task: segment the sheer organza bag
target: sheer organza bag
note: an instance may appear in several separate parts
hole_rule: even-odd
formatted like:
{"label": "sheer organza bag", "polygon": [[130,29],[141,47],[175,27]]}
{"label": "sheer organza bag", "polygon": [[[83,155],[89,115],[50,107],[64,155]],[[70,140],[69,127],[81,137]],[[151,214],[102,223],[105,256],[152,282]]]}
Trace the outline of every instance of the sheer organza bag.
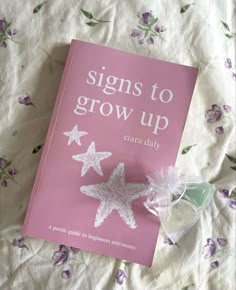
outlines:
{"label": "sheer organza bag", "polygon": [[171,166],[155,171],[151,174],[147,176],[149,183],[147,194],[147,199],[144,204],[148,211],[155,215],[159,216],[161,224],[164,230],[173,243],[176,243],[198,220],[203,209],[209,205],[213,197],[215,190],[214,186],[206,182],[199,176],[186,176],[179,173],[177,168],[172,166]]}

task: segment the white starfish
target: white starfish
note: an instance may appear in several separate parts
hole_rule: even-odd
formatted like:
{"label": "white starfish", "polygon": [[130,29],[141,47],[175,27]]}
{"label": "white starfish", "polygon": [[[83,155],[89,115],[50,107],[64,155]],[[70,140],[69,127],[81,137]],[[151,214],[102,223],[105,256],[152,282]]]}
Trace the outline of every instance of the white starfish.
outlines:
{"label": "white starfish", "polygon": [[117,210],[120,216],[125,223],[132,229],[137,227],[132,210],[131,205],[132,201],[136,199],[145,194],[144,190],[147,188],[145,184],[137,183],[125,183],[124,163],[119,163],[110,176],[108,182],[93,185],[81,186],[81,192],[89,196],[100,200],[101,202],[99,206],[96,214],[94,226],[96,227],[101,226],[105,219],[111,214],[113,210]]}
{"label": "white starfish", "polygon": [[81,146],[80,137],[81,137],[88,134],[87,132],[83,131],[78,131],[78,129],[77,125],[75,125],[72,130],[73,131],[68,131],[63,133],[63,135],[67,136],[69,137],[67,145],[69,146],[74,140],[79,146]]}
{"label": "white starfish", "polygon": [[75,160],[84,162],[83,163],[83,164],[81,172],[81,176],[84,176],[91,166],[101,177],[103,174],[102,169],[100,164],[101,160],[105,159],[112,155],[112,153],[110,152],[96,152],[95,146],[95,142],[92,142],[87,150],[87,152],[82,154],[74,155],[71,157]]}

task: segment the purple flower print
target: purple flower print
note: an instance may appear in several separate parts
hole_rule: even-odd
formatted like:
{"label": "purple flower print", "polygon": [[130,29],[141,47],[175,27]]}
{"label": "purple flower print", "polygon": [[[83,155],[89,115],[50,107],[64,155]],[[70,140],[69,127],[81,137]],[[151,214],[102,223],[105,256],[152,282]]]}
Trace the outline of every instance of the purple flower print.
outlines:
{"label": "purple flower print", "polygon": [[133,37],[137,37],[138,39],[142,37],[143,35],[142,31],[138,29],[133,29],[131,35]]}
{"label": "purple flower print", "polygon": [[223,126],[220,126],[215,128],[215,132],[218,134],[223,134],[224,133],[224,129]]}
{"label": "purple flower print", "polygon": [[7,182],[4,178],[1,182],[1,187],[7,187]]}
{"label": "purple flower print", "polygon": [[5,157],[0,157],[0,186],[3,187],[7,187],[8,183],[8,180],[11,180],[15,182],[14,177],[18,172],[17,169],[13,169],[7,168],[10,166],[11,162],[11,161],[6,160]]}
{"label": "purple flower print", "polygon": [[147,42],[150,46],[150,44],[154,44],[154,38],[153,37],[149,37],[147,40]]}
{"label": "purple flower print", "polygon": [[116,272],[115,276],[116,280],[116,282],[120,285],[122,285],[124,281],[127,277],[127,276],[123,270],[122,269],[118,269]]}
{"label": "purple flower print", "polygon": [[235,210],[236,210],[236,200],[230,199],[229,202],[229,207]]}
{"label": "purple flower print", "polygon": [[236,80],[236,73],[232,72],[232,78],[235,82]]}
{"label": "purple flower print", "polygon": [[11,24],[11,22],[8,22],[4,19],[0,19],[0,47],[5,48],[7,47],[7,41],[9,40],[13,40],[11,41],[17,42],[12,38],[16,35],[17,31],[18,30],[10,28]]}
{"label": "purple flower print", "polygon": [[16,35],[18,31],[15,29],[9,29],[8,31],[7,29],[7,34],[11,37]]}
{"label": "purple flower print", "polygon": [[[227,105],[226,104],[222,106],[222,107],[216,104],[213,104],[210,109],[207,110],[205,116],[207,120],[207,123],[214,123],[220,120],[223,122],[224,117],[223,114],[228,113],[230,113],[232,109],[231,110],[231,106]],[[220,135],[224,134],[225,129],[224,128],[221,124],[220,126],[215,127],[215,133],[219,134]]]}
{"label": "purple flower print", "polygon": [[59,248],[59,250],[54,252],[52,259],[54,262],[54,266],[60,266],[60,265],[65,263],[67,261],[69,252],[68,249],[69,248],[63,245],[60,245]]}
{"label": "purple flower print", "polygon": [[171,245],[176,245],[178,247],[180,246],[176,243],[173,243],[169,237],[165,237],[163,242],[166,244]]}
{"label": "purple flower print", "polygon": [[18,98],[18,101],[20,104],[29,105],[35,106],[34,105],[31,100],[31,97],[27,95],[26,96],[22,96]]}
{"label": "purple flower print", "polygon": [[[203,248],[202,254],[204,255],[204,259],[207,259],[215,255],[217,248],[219,249],[219,245],[221,247],[225,247],[228,243],[227,239],[223,238],[217,238],[216,241],[218,242],[215,242],[212,238],[208,238],[207,241],[207,246],[206,244]],[[211,268],[214,269],[218,268],[220,264],[218,260],[214,260],[216,261],[211,262]]]}
{"label": "purple flower print", "polygon": [[0,47],[5,48],[7,47],[7,43],[5,41],[1,41],[3,42],[0,42]]}
{"label": "purple flower print", "polygon": [[227,243],[227,239],[221,238],[217,238],[217,243],[222,247],[226,246],[228,242]]}
{"label": "purple flower print", "polygon": [[21,236],[18,238],[14,239],[12,243],[13,245],[14,246],[15,246],[19,248],[26,248],[28,251],[28,248],[25,244],[24,238],[25,237]]}
{"label": "purple flower print", "polygon": [[[236,209],[236,191],[234,190],[232,191],[230,195],[229,194],[229,190],[225,189],[222,189],[218,190],[218,192],[219,196],[225,199],[227,199],[227,202],[230,208],[235,209]],[[227,155],[230,160],[234,160],[231,158],[235,158],[234,157]]]}
{"label": "purple flower print", "polygon": [[229,190],[225,189],[222,189],[218,190],[218,192],[222,198],[228,198],[229,194]]}
{"label": "purple flower print", "polygon": [[170,239],[169,237],[165,237],[163,242],[166,244],[170,245],[174,245],[174,244]]}
{"label": "purple flower print", "polygon": [[[59,267],[65,264],[69,261],[69,256],[79,252],[81,250],[78,248],[70,247],[63,245],[59,245],[59,249],[53,253],[52,260],[54,261],[53,265],[55,266],[59,266]],[[68,280],[71,276],[71,270],[67,269],[61,272],[61,277],[66,280]]]}
{"label": "purple flower print", "polygon": [[210,238],[208,238],[207,241],[207,245],[204,246],[202,252],[202,253],[204,257],[204,259],[206,259],[214,255],[216,251],[216,244],[214,240]]}
{"label": "purple flower print", "polygon": [[139,23],[143,25],[149,25],[151,23],[154,18],[152,14],[152,12],[147,12],[143,13],[140,17],[140,14],[138,14],[139,19]]}
{"label": "purple flower print", "polygon": [[70,270],[66,269],[68,270],[64,270],[62,273],[62,278],[66,280],[68,280],[71,276]]}
{"label": "purple flower print", "polygon": [[215,246],[215,242],[212,238],[208,238],[207,241],[207,245],[211,246]]}
{"label": "purple flower print", "polygon": [[226,58],[224,62],[224,66],[228,69],[229,69],[231,76],[234,81],[236,81],[236,74],[233,70],[233,68],[235,68],[236,66],[232,64],[232,62],[230,58]]}
{"label": "purple flower print", "polygon": [[20,98],[18,99],[20,104],[29,105],[31,102],[31,98],[28,96],[20,96],[22,97],[18,97]]}
{"label": "purple flower print", "polygon": [[149,12],[139,13],[137,14],[139,21],[137,28],[133,29],[130,35],[132,37],[136,38],[138,43],[142,45],[145,43],[149,45],[153,45],[155,42],[155,37],[158,37],[162,39],[163,39],[160,34],[166,30],[166,27],[158,23],[157,24],[158,20],[159,19],[154,17],[151,11],[147,11]]}
{"label": "purple flower print", "polygon": [[156,26],[155,24],[154,30],[158,33],[160,33],[166,31],[166,27],[163,26],[159,24],[157,24]]}
{"label": "purple flower print", "polygon": [[227,111],[227,113],[232,111],[232,110],[231,106],[227,105],[223,105],[223,108],[226,113]]}
{"label": "purple flower print", "polygon": [[221,109],[218,105],[214,104],[213,104],[211,108],[212,109],[207,110],[206,114],[207,122],[209,123],[213,123],[217,121],[221,118],[222,114],[222,110]]}
{"label": "purple flower print", "polygon": [[4,157],[0,157],[0,167],[1,169],[5,167],[7,163],[7,161]]}
{"label": "purple flower print", "polygon": [[217,261],[215,261],[211,263],[211,268],[214,269],[218,268],[219,266],[219,262]]}
{"label": "purple flower print", "polygon": [[7,23],[5,19],[0,19],[0,31],[4,31],[7,25]]}
{"label": "purple flower print", "polygon": [[228,69],[232,68],[232,63],[230,58],[226,58],[224,64],[224,66]]}
{"label": "purple flower print", "polygon": [[15,176],[18,172],[18,170],[14,168],[14,169],[9,168],[7,171],[10,176]]}

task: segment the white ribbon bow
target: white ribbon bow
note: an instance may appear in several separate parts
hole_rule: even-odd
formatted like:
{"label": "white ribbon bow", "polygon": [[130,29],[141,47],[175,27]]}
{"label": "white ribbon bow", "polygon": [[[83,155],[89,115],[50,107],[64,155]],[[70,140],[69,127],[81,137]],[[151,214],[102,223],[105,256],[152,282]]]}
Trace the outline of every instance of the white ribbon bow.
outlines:
{"label": "white ribbon bow", "polygon": [[167,208],[172,206],[179,202],[183,196],[187,188],[192,188],[194,184],[202,182],[202,178],[197,176],[189,176],[179,175],[176,167],[172,166],[167,166],[169,167],[163,168],[155,171],[147,177],[150,184],[147,193],[147,199],[144,204],[148,211],[157,216],[158,216],[160,211],[166,210]]}

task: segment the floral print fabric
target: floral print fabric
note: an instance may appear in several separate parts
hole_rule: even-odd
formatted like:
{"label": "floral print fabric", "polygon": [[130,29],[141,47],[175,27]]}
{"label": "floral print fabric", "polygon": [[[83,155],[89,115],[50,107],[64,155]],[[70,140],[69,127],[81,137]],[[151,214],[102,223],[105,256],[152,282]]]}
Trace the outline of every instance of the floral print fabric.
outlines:
{"label": "floral print fabric", "polygon": [[[0,0],[0,134],[1,138],[0,147],[0,289],[80,289],[93,290],[110,289],[147,290],[235,289],[235,228],[236,196],[235,102],[236,69],[235,64],[235,1],[207,1],[203,0],[187,2],[166,0],[155,1],[129,0],[76,1],[72,0],[32,1]],[[183,173],[202,175],[205,180],[212,183],[216,189],[214,199],[210,206],[202,212],[200,220],[177,244],[173,244],[161,229],[158,239],[152,267],[148,268],[135,264],[57,244],[22,236],[21,229],[49,123],[70,43],[72,38],[88,41],[163,60],[199,67],[199,75],[183,135],[177,160],[177,164]]]}

